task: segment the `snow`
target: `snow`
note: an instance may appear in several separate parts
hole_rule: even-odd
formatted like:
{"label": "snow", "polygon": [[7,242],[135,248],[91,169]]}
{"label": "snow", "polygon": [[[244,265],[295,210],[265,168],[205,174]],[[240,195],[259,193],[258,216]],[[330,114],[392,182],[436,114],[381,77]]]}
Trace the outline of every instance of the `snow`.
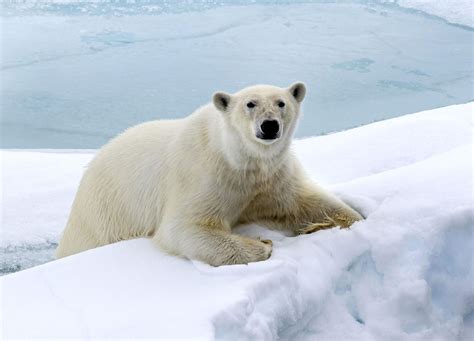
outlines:
{"label": "snow", "polygon": [[[472,164],[473,142],[473,103],[422,112],[376,123],[334,134],[295,141],[294,149],[313,178],[337,193],[348,202],[363,212],[367,219],[357,223],[349,230],[334,229],[292,238],[256,225],[238,228],[238,233],[269,238],[274,241],[274,252],[268,261],[245,265],[214,268],[202,263],[170,256],[153,247],[150,240],[140,239],[117,243],[4,276],[0,280],[2,292],[2,336],[6,338],[114,338],[123,337],[270,340],[278,337],[284,340],[338,340],[353,339],[376,340],[438,340],[471,339],[474,331],[474,302],[472,249],[474,224]],[[4,149],[1,153],[3,167],[2,240],[4,244],[13,245],[56,242],[83,169],[92,156],[92,152],[17,151]]]}
{"label": "snow", "polygon": [[432,15],[440,17],[452,23],[473,27],[474,26],[473,17],[473,4],[472,0],[394,0],[395,3],[402,7],[419,10]]}

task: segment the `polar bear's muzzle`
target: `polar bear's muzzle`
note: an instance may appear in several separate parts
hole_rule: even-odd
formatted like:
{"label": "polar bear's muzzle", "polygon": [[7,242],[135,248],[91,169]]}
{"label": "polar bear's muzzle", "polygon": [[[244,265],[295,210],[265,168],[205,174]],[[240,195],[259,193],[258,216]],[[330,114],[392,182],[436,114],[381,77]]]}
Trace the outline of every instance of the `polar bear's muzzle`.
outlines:
{"label": "polar bear's muzzle", "polygon": [[257,134],[256,133],[257,138],[264,140],[274,140],[279,138],[281,134],[281,131],[280,124],[278,120],[270,119],[272,120],[265,120],[260,123],[259,128]]}

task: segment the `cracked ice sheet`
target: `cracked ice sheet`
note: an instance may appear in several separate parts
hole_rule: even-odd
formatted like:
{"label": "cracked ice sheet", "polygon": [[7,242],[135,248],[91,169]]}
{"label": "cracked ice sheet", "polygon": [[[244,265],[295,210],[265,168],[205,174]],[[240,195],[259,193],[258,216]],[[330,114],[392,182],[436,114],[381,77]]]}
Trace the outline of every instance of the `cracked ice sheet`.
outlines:
{"label": "cracked ice sheet", "polygon": [[[472,244],[473,240],[472,163],[473,104],[465,104],[443,108],[389,120],[332,135],[297,141],[294,147],[313,177],[320,179],[367,216],[367,220],[358,223],[350,230],[334,229],[292,238],[257,226],[240,227],[239,233],[270,238],[274,241],[274,251],[270,260],[253,264],[215,268],[202,263],[169,256],[154,248],[149,240],[143,239],[117,243],[6,276],[1,279],[2,291],[3,337],[184,337],[256,339],[269,340],[278,337],[289,340],[380,339],[440,340],[467,339],[474,329]],[[29,158],[38,153],[2,151],[2,157]],[[12,176],[7,193],[17,187]],[[39,187],[37,195],[47,197],[47,190]],[[68,193],[61,196],[72,198],[74,191],[70,185]],[[25,208],[35,201],[24,197]],[[70,154],[53,154],[59,160]],[[52,162],[37,157],[35,163]],[[7,163],[7,169],[13,170],[17,164]],[[69,164],[73,169],[85,161]]]}

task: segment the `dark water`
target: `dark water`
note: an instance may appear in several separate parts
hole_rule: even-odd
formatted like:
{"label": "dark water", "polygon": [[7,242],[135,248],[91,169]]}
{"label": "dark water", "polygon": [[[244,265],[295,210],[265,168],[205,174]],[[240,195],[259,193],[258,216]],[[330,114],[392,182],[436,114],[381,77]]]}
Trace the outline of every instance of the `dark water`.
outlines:
{"label": "dark water", "polygon": [[54,252],[57,246],[57,243],[50,242],[52,243],[47,243],[31,245],[15,246],[9,246],[0,248],[0,276],[10,273],[15,272],[48,262],[54,259]]}

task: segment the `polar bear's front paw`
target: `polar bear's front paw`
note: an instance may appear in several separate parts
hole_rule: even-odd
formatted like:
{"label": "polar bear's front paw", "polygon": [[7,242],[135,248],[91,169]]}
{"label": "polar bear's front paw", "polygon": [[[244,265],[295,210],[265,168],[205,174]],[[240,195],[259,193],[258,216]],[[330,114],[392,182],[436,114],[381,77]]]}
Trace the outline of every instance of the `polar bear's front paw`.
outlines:
{"label": "polar bear's front paw", "polygon": [[337,210],[326,215],[320,223],[315,223],[302,227],[296,230],[296,234],[308,234],[316,232],[322,230],[332,228],[338,226],[341,228],[349,228],[353,224],[358,221],[364,218],[355,211],[351,212],[337,211]]}
{"label": "polar bear's front paw", "polygon": [[255,255],[256,257],[254,261],[262,261],[267,259],[271,257],[273,246],[273,242],[270,240],[260,240],[260,244],[261,246],[260,250],[257,251]]}
{"label": "polar bear's front paw", "polygon": [[329,222],[315,223],[301,228],[297,230],[297,234],[308,234],[316,232],[320,230],[322,230],[334,227],[337,225],[334,222],[330,221]]}
{"label": "polar bear's front paw", "polygon": [[336,224],[342,228],[347,228],[349,227],[356,222],[360,220],[363,220],[363,217],[361,215],[354,211],[355,212],[338,212],[334,214],[331,218],[335,221]]}
{"label": "polar bear's front paw", "polygon": [[272,252],[273,244],[271,240],[249,240],[245,249],[246,250],[242,250],[242,263],[246,263],[262,261],[266,260],[271,257]]}

